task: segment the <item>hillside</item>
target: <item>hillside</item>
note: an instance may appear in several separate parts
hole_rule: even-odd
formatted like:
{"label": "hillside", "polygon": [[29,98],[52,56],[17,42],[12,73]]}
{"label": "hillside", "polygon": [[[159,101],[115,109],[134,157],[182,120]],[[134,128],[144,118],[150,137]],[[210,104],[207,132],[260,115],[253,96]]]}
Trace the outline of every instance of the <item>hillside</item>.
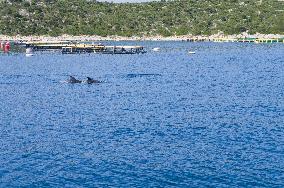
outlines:
{"label": "hillside", "polygon": [[227,34],[237,34],[246,31],[252,34],[257,33],[270,34],[284,34],[284,2],[272,0],[263,1],[237,0],[182,0],[130,4],[132,3],[119,4],[81,0],[32,0],[28,1],[20,0],[2,0],[0,3],[0,34],[7,35],[48,35],[55,36],[64,34],[77,35],[98,35],[102,36],[113,35],[125,36],[158,35],[166,36],[191,34],[196,35],[209,35],[217,33],[221,31]]}

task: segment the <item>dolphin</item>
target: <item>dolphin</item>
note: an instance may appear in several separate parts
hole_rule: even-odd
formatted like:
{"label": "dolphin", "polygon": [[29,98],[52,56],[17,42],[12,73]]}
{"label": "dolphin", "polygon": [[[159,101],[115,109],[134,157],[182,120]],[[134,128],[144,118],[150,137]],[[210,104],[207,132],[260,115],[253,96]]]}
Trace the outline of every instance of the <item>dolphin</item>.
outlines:
{"label": "dolphin", "polygon": [[70,77],[66,82],[69,83],[82,83],[82,81],[76,79],[75,77],[71,76]]}
{"label": "dolphin", "polygon": [[92,79],[93,78],[87,77],[87,80],[85,81],[87,84],[98,83],[102,83],[100,81]]}

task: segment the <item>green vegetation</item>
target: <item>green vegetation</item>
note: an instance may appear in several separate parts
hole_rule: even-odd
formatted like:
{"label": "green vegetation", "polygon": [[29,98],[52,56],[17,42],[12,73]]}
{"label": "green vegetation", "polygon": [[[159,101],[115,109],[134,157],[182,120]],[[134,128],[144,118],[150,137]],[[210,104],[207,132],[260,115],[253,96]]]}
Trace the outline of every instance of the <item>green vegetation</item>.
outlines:
{"label": "green vegetation", "polygon": [[221,31],[227,34],[238,34],[247,30],[250,34],[261,33],[284,34],[284,22],[283,1],[271,0],[264,1],[248,0],[181,0],[154,2],[135,4],[128,3],[120,4],[82,0],[0,0],[0,34],[9,35],[47,35],[56,36],[64,34],[77,35],[97,35],[104,36],[109,35],[130,36],[153,35],[161,35],[165,36],[190,34],[197,35],[209,35],[217,33]]}

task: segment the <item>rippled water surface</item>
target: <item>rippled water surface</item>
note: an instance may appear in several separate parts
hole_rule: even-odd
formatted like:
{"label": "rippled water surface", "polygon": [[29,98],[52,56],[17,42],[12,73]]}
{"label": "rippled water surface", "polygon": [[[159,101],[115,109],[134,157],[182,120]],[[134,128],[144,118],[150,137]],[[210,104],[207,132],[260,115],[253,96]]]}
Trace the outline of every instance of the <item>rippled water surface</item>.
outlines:
{"label": "rippled water surface", "polygon": [[[58,53],[37,53],[32,58],[20,53],[0,54],[0,187],[29,187],[33,186],[76,187],[208,187],[284,187],[284,44],[207,43],[169,42],[124,42],[123,44],[137,44],[146,46],[148,53],[136,55],[105,55],[101,54],[65,55]],[[70,84],[62,83],[70,74],[79,79],[84,79],[88,76],[104,82],[99,84]],[[161,52],[151,52],[153,47],[161,47]],[[188,54],[188,51],[195,51],[195,54]]]}

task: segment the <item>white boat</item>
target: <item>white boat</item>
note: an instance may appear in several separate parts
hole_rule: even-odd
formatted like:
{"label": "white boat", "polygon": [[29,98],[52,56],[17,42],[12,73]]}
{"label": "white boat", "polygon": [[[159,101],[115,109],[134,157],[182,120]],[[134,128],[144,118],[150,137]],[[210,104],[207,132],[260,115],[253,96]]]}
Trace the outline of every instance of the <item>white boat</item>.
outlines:
{"label": "white boat", "polygon": [[30,57],[34,55],[33,53],[33,49],[31,48],[26,48],[26,57]]}

